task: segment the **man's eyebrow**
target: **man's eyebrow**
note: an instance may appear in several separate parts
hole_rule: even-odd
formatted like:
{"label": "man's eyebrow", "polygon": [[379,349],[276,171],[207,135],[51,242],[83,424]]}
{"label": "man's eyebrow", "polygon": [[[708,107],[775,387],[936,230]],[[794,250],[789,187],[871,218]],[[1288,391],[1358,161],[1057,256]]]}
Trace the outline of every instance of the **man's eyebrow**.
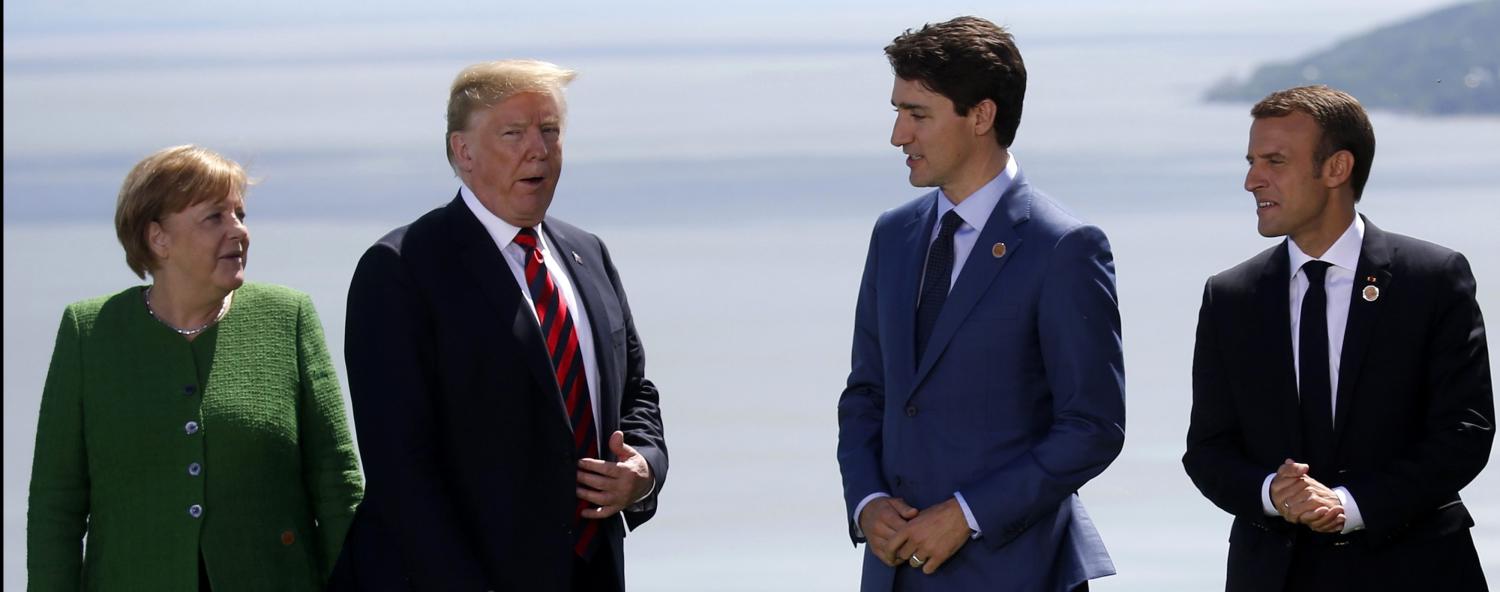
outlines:
{"label": "man's eyebrow", "polygon": [[899,109],[908,110],[927,109],[927,106],[918,104],[908,103],[897,103],[893,101],[892,105]]}

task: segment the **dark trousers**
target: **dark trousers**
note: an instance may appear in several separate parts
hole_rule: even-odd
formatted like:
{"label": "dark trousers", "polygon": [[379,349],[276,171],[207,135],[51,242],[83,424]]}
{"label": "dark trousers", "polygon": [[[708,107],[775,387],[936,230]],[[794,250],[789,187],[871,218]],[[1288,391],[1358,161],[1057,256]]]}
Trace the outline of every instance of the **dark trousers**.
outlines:
{"label": "dark trousers", "polygon": [[1359,590],[1367,592],[1390,590],[1441,590],[1445,592],[1481,592],[1489,590],[1470,535],[1466,530],[1429,540],[1413,541],[1372,549],[1364,539],[1356,536],[1343,544],[1331,544],[1327,537],[1301,536],[1294,547],[1293,557],[1285,587],[1286,592],[1326,592],[1330,590]]}
{"label": "dark trousers", "polygon": [[211,585],[208,577],[205,563],[200,549],[198,570],[199,578],[199,588],[200,592],[211,592]]}
{"label": "dark trousers", "polygon": [[[895,588],[898,589],[902,588],[902,583],[906,578],[921,577],[922,575],[918,569],[914,568],[910,568],[905,563],[897,567],[897,572],[895,580]],[[1088,592],[1089,588],[1089,584],[1086,580],[1071,590],[1071,592]]]}
{"label": "dark trousers", "polygon": [[614,564],[613,555],[608,547],[608,541],[601,541],[601,545],[591,560],[587,561],[575,556],[572,583],[573,592],[590,592],[624,590],[623,582],[616,582],[616,570]]}

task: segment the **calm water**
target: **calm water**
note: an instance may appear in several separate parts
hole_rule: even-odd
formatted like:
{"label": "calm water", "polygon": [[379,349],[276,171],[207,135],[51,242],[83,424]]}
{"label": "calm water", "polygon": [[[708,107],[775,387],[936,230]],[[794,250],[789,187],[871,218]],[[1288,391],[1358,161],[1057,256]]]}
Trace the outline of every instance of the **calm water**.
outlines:
{"label": "calm water", "polygon": [[[619,265],[648,354],[648,375],[660,385],[673,458],[672,473],[657,518],[627,539],[628,572],[632,590],[855,590],[860,554],[847,541],[834,448],[835,403],[847,370],[854,297],[871,224],[880,212],[913,196],[898,155],[887,147],[889,77],[878,55],[833,53],[808,56],[711,56],[646,66],[628,59],[587,59],[595,86],[575,86],[569,162],[554,212],[605,237]],[[1129,416],[1127,444],[1118,462],[1081,492],[1121,572],[1094,585],[1104,591],[1197,591],[1221,587],[1229,518],[1198,495],[1179,467],[1190,399],[1189,373],[1194,323],[1204,278],[1272,244],[1256,235],[1250,196],[1241,190],[1247,106],[1201,106],[1194,97],[1207,82],[1264,54],[1258,47],[1189,37],[1102,44],[1039,43],[1025,47],[1034,78],[1016,154],[1032,181],[1108,232],[1116,255],[1126,348]],[[63,304],[132,284],[109,225],[113,192],[136,152],[63,163],[12,154],[7,130],[4,248],[4,588],[24,589],[25,500],[39,393]],[[251,194],[251,279],[291,285],[313,294],[342,375],[344,294],[359,253],[387,230],[446,200],[456,188],[437,154],[418,145],[353,152],[252,150],[262,185]],[[1491,193],[1500,183],[1500,120],[1427,121],[1375,113],[1380,152],[1362,210],[1383,228],[1440,242],[1469,254],[1479,283],[1481,307],[1494,318],[1500,314],[1500,236],[1492,230],[1500,210]],[[677,75],[694,80],[693,98],[739,97],[734,107],[791,110],[790,119],[811,124],[749,128],[725,119],[721,137],[677,136],[669,115],[671,94],[655,86]],[[1490,575],[1500,573],[1500,476],[1491,468],[1463,493],[1480,526],[1473,531]],[[452,69],[443,65],[426,84],[440,90]],[[1125,75],[1126,65],[1157,62],[1160,70]],[[626,92],[627,105],[612,105],[597,93]],[[774,96],[797,97],[793,103],[751,104]],[[719,148],[695,158],[694,140]],[[645,80],[632,87],[621,82],[644,71]],[[714,85],[745,85],[742,94]],[[727,150],[742,136],[748,149]]]}

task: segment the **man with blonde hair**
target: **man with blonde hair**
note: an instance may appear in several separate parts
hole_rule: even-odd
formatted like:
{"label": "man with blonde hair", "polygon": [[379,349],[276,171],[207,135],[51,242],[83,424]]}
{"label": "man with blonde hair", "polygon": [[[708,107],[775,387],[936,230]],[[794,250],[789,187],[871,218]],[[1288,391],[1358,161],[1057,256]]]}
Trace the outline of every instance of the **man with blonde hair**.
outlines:
{"label": "man with blonde hair", "polygon": [[369,492],[354,521],[334,579],[336,590],[623,590],[623,534],[653,516],[668,468],[657,390],[644,375],[644,356],[621,283],[604,243],[593,235],[547,215],[561,172],[565,107],[563,88],[576,74],[544,61],[512,60],[477,64],[460,71],[449,94],[446,141],[447,159],[462,183],[454,200],[380,239],[361,259],[349,289],[346,360]]}

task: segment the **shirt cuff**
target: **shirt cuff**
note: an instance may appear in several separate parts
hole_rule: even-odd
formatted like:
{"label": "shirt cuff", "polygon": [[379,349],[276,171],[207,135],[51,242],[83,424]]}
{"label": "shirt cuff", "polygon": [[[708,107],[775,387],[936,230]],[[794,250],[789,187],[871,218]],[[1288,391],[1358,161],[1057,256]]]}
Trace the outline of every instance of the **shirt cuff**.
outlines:
{"label": "shirt cuff", "polygon": [[864,508],[871,502],[876,499],[884,497],[891,497],[887,492],[875,492],[865,497],[856,507],[853,514],[854,531],[858,537],[862,539],[866,538],[860,527],[860,517]]}
{"label": "shirt cuff", "polygon": [[976,539],[980,537],[982,532],[970,508],[961,492],[955,492],[954,496],[961,508],[971,532],[970,539]]}
{"label": "shirt cuff", "polygon": [[636,500],[628,507],[626,509],[629,511],[640,511],[644,508],[641,507],[644,502],[651,497],[654,492],[655,483],[654,478],[651,482],[651,486],[646,493]]}
{"label": "shirt cuff", "polygon": [[1270,493],[1270,488],[1272,481],[1277,474],[1274,472],[1267,476],[1263,482],[1261,499],[1264,513],[1267,516],[1278,516],[1280,515],[1271,498]]}
{"label": "shirt cuff", "polygon": [[1345,487],[1341,486],[1333,490],[1339,499],[1341,504],[1344,508],[1345,522],[1341,534],[1348,534],[1354,531],[1364,529],[1365,525],[1356,502],[1351,493]]}

